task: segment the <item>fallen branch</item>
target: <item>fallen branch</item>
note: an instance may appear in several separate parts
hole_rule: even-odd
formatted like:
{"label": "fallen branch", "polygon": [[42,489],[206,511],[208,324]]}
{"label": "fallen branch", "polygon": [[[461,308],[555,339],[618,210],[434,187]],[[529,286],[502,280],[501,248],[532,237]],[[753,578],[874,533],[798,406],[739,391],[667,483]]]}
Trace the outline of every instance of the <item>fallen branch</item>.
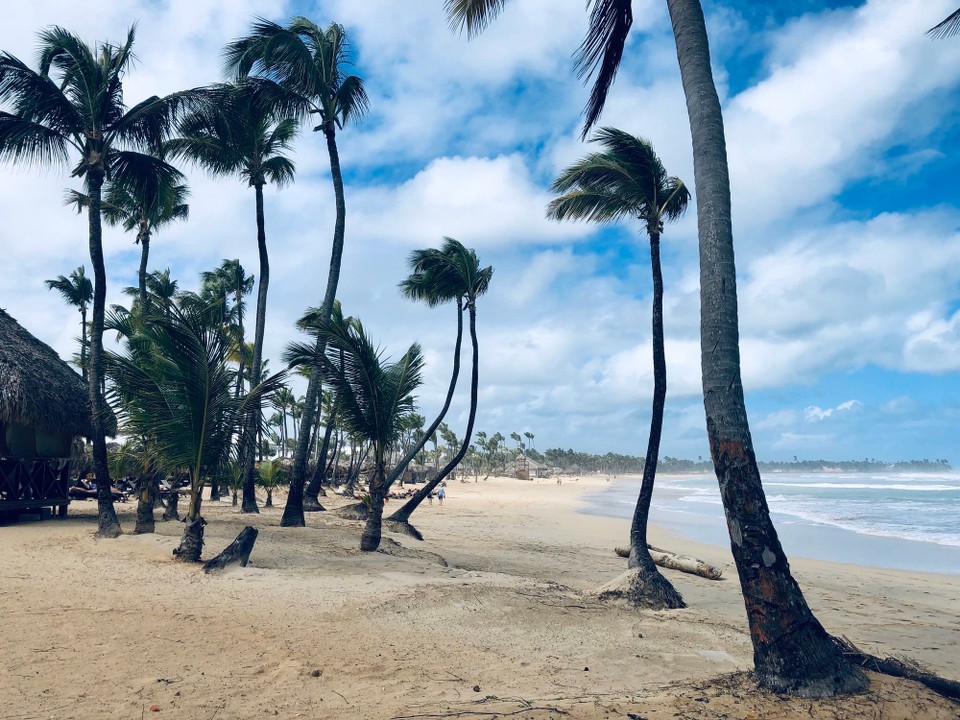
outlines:
{"label": "fallen branch", "polygon": [[[722,570],[698,559],[678,554],[648,545],[648,549],[655,564],[659,566],[680,571],[713,580],[721,579]],[[630,554],[629,548],[618,547],[614,549],[617,555],[628,558]]]}
{"label": "fallen branch", "polygon": [[832,637],[833,641],[847,660],[866,669],[895,677],[905,678],[919,682],[940,695],[955,701],[960,699],[960,682],[947,679],[892,657],[882,658],[863,652],[845,637]]}
{"label": "fallen branch", "polygon": [[246,567],[258,535],[258,530],[251,526],[246,526],[232,543],[214,558],[206,562],[203,566],[204,572],[208,573],[215,570],[221,570],[227,565],[233,563],[239,563],[242,567]]}

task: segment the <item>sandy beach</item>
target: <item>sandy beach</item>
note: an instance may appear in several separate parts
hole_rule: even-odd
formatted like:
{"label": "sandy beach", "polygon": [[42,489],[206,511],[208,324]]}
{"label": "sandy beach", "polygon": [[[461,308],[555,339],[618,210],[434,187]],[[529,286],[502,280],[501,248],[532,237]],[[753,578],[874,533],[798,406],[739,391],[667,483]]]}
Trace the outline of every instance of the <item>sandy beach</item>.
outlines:
{"label": "sandy beach", "polygon": [[[425,505],[412,517],[426,541],[386,532],[379,553],[359,552],[360,525],[328,513],[310,513],[306,529],[279,528],[282,505],[245,517],[227,502],[204,504],[208,558],[228,544],[246,523],[260,528],[250,566],[209,575],[172,558],[182,525],[157,522],[157,534],[96,541],[96,503],[73,502],[68,519],[1,526],[0,585],[0,719],[10,718],[286,718],[643,718],[653,720],[681,718],[958,718],[960,707],[911,682],[873,675],[870,695],[820,702],[782,698],[758,691],[741,672],[751,668],[751,648],[735,571],[727,550],[686,541],[652,528],[651,543],[703,559],[724,569],[721,582],[664,570],[691,607],[682,611],[644,612],[596,600],[592,591],[626,569],[612,549],[627,542],[628,521],[577,513],[583,495],[608,485],[604,477],[526,482],[503,478],[449,484],[446,504]],[[792,567],[815,612],[830,632],[847,637],[869,653],[910,657],[945,677],[960,679],[960,580],[956,576],[914,573],[794,559]],[[134,528],[134,502],[117,506],[125,531]],[[344,498],[327,497],[328,508],[348,503]]]}

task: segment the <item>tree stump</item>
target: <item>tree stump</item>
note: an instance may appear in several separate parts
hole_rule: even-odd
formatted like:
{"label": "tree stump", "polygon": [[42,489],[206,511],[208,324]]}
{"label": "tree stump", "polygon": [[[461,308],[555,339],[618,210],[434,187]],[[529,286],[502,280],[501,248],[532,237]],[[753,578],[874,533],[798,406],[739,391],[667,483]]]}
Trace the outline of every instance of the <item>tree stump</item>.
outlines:
{"label": "tree stump", "polygon": [[239,563],[242,567],[246,567],[258,535],[258,530],[252,526],[246,526],[229,546],[217,556],[206,562],[203,566],[204,572],[208,573],[215,570],[222,570],[227,564]]}

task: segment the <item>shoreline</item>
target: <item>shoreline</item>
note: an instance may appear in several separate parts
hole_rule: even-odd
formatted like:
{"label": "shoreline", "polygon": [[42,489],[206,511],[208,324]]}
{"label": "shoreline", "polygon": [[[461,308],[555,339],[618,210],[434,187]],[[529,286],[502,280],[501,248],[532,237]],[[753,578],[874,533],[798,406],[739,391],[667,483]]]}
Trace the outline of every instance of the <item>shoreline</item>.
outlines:
{"label": "shoreline", "polygon": [[[730,673],[751,669],[752,653],[739,587],[729,553],[651,528],[651,543],[701,558],[724,569],[720,582],[664,570],[688,602],[688,609],[655,613],[595,601],[593,591],[626,569],[612,549],[626,541],[630,521],[578,513],[585,494],[609,485],[601,478],[523,481],[494,477],[477,483],[448,482],[446,504],[423,505],[412,518],[425,541],[385,532],[380,553],[359,552],[360,523],[340,519],[330,512],[308,514],[306,528],[280,528],[281,505],[242,516],[229,502],[205,502],[207,559],[218,553],[248,523],[261,531],[248,566],[210,575],[171,559],[183,525],[158,522],[156,534],[95,540],[96,502],[73,502],[68,518],[0,527],[6,550],[0,557],[0,642],[6,650],[0,662],[0,704],[48,718],[136,718],[154,706],[177,717],[374,717],[524,712],[526,720],[567,715],[588,720],[624,717],[628,711],[650,719],[744,717],[882,718],[955,719],[956,708],[913,683],[872,676],[871,695],[817,702],[770,696]],[[804,560],[790,563],[814,611],[830,632],[846,636],[870,653],[913,657],[948,678],[960,678],[960,622],[953,584],[945,576],[912,574]],[[117,506],[125,530],[133,529],[135,502]],[[322,501],[332,510],[351,501],[330,495]],[[77,683],[77,667],[88,681]]]}
{"label": "shoreline", "polygon": [[[930,573],[938,575],[960,576],[960,547],[883,532],[869,532],[788,514],[773,508],[772,513],[779,537],[789,558],[838,563],[860,567]],[[670,480],[701,479],[707,477],[700,473],[664,473],[657,478],[666,482],[655,489],[649,525],[680,538],[712,548],[725,550],[730,546],[720,503],[714,506],[717,518],[699,512],[680,509],[677,497],[694,492],[694,488],[670,486]],[[585,493],[583,506],[579,512],[623,519],[625,512],[632,512],[632,497],[617,494],[615,487],[639,483],[640,475],[623,475],[609,480],[596,492]]]}

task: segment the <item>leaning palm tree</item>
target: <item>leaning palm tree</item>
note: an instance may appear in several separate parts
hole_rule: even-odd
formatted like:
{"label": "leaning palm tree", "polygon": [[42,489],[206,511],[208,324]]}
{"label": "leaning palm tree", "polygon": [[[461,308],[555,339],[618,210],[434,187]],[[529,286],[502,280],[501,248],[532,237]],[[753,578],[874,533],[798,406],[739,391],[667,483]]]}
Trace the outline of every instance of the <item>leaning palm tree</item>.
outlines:
{"label": "leaning palm tree", "polygon": [[[860,690],[866,685],[864,677],[844,660],[808,606],[790,571],[769,515],[750,438],[740,376],[739,347],[728,169],[722,115],[710,65],[709,46],[700,0],[667,0],[687,104],[693,145],[701,262],[701,337],[704,398],[712,457],[719,482],[754,645],[755,673],[763,686],[798,695],[829,695]],[[598,117],[608,88],[616,74],[632,21],[632,0],[594,0],[589,29],[578,56],[578,66],[585,76],[598,75],[586,112],[587,119]],[[508,0],[445,0],[445,8],[452,24],[474,34],[481,31],[503,8]],[[591,128],[585,122],[584,135]]]}
{"label": "leaning palm tree", "polygon": [[82,179],[89,195],[88,221],[89,249],[94,276],[94,292],[91,321],[88,384],[92,412],[94,468],[98,479],[98,536],[115,538],[121,531],[112,502],[105,439],[106,408],[102,391],[102,341],[106,291],[106,272],[102,254],[101,194],[104,181],[111,173],[120,173],[140,155],[135,151],[160,145],[175,116],[191,97],[190,93],[177,93],[163,98],[152,97],[129,109],[123,104],[123,78],[132,61],[136,27],[132,25],[123,44],[101,43],[94,49],[63,28],[53,27],[39,33],[39,71],[35,71],[10,53],[0,53],[0,102],[11,109],[0,111],[0,158],[20,164],[65,165],[75,150],[81,160],[72,167],[71,175]]}
{"label": "leaning palm tree", "polygon": [[[430,256],[429,265],[443,287],[459,289],[458,304],[468,310],[472,352],[472,365],[470,407],[464,438],[459,449],[431,482],[427,484],[387,519],[393,528],[422,540],[422,535],[409,522],[410,516],[422,502],[457,466],[466,454],[470,444],[478,403],[479,369],[479,348],[476,330],[476,305],[478,298],[488,290],[493,273],[493,267],[482,268],[475,250],[467,248],[453,238],[445,237],[441,249]],[[428,438],[433,433],[425,433]]]}
{"label": "leaning palm tree", "polygon": [[384,499],[388,489],[385,466],[389,446],[402,432],[405,416],[414,410],[414,392],[421,383],[423,359],[419,344],[413,344],[399,361],[390,364],[384,361],[382,351],[375,347],[359,320],[349,319],[344,322],[328,322],[319,331],[324,343],[324,356],[315,358],[310,347],[301,344],[289,347],[284,359],[297,363],[308,362],[321,371],[325,380],[338,395],[341,411],[341,419],[347,430],[371,444],[374,466],[369,482],[366,525],[361,538],[361,551],[375,551],[380,543]]}
{"label": "leaning palm tree", "polygon": [[753,640],[755,671],[761,685],[782,692],[807,696],[823,696],[859,691],[868,684],[864,675],[846,661],[810,609],[792,574],[768,510],[749,430],[740,373],[738,318],[729,179],[722,113],[712,74],[704,16],[699,0],[667,0],[675,38],[692,137],[700,248],[701,321],[701,351],[704,399],[709,441]]}
{"label": "leaning palm tree", "polygon": [[663,321],[663,282],[660,259],[660,239],[664,222],[678,219],[686,209],[690,195],[682,181],[668,174],[649,142],[614,128],[602,128],[592,140],[604,146],[604,151],[591,154],[564,170],[551,186],[559,196],[549,204],[547,216],[558,221],[566,219],[607,223],[630,217],[640,219],[649,238],[653,289],[652,330],[654,389],[651,420],[641,488],[635,508],[630,535],[629,577],[625,578],[628,598],[634,605],[659,609],[685,607],[681,596],[658,570],[647,548],[647,525],[658,460],[667,385]]}
{"label": "leaning palm tree", "polygon": [[85,381],[87,377],[87,312],[89,305],[93,298],[93,286],[89,278],[85,274],[85,269],[82,265],[72,271],[69,277],[61,275],[54,279],[44,281],[49,289],[58,291],[63,299],[67,304],[77,308],[81,315],[80,368]]}
{"label": "leaning palm tree", "polygon": [[[320,119],[313,129],[325,135],[336,202],[336,215],[327,284],[321,308],[322,319],[330,318],[338,286],[344,243],[346,209],[336,134],[349,121],[362,117],[368,109],[368,99],[362,79],[348,73],[351,62],[349,45],[343,26],[333,23],[324,29],[304,17],[295,17],[286,28],[261,18],[255,22],[249,35],[228,44],[225,50],[225,66],[239,79],[252,75],[270,79],[275,83],[261,83],[260,90],[268,96],[279,90],[284,101],[303,118]],[[290,491],[281,522],[282,526],[301,526],[305,524],[303,509],[303,489],[314,420],[320,392],[321,373],[315,372],[310,377],[300,432],[291,473]],[[323,340],[317,339],[316,357],[323,356]]]}
{"label": "leaning palm tree", "polygon": [[206,475],[216,476],[230,459],[235,431],[257,412],[260,400],[274,392],[283,381],[282,373],[266,379],[248,394],[238,398],[234,395],[235,372],[225,360],[224,345],[225,339],[217,313],[196,305],[172,308],[170,315],[154,313],[149,322],[135,324],[125,354],[107,353],[105,357],[108,374],[112,381],[111,394],[127,427],[138,436],[149,439],[154,445],[156,455],[166,468],[187,469],[190,479],[190,501],[181,543],[173,553],[184,561],[198,561],[202,552],[204,520],[201,515],[202,490]]}
{"label": "leaning palm tree", "polygon": [[[181,137],[168,142],[164,149],[171,154],[196,162],[214,175],[238,177],[254,190],[259,261],[258,291],[252,367],[252,385],[259,385],[270,271],[266,239],[263,189],[269,182],[281,188],[293,181],[296,166],[286,155],[298,130],[298,123],[275,104],[263,102],[263,95],[255,93],[256,82],[249,81],[235,86],[223,85],[209,89],[210,101],[206,107],[185,119],[180,125]],[[254,448],[250,446],[243,455],[245,478],[243,490],[242,512],[258,512],[255,494]]]}

